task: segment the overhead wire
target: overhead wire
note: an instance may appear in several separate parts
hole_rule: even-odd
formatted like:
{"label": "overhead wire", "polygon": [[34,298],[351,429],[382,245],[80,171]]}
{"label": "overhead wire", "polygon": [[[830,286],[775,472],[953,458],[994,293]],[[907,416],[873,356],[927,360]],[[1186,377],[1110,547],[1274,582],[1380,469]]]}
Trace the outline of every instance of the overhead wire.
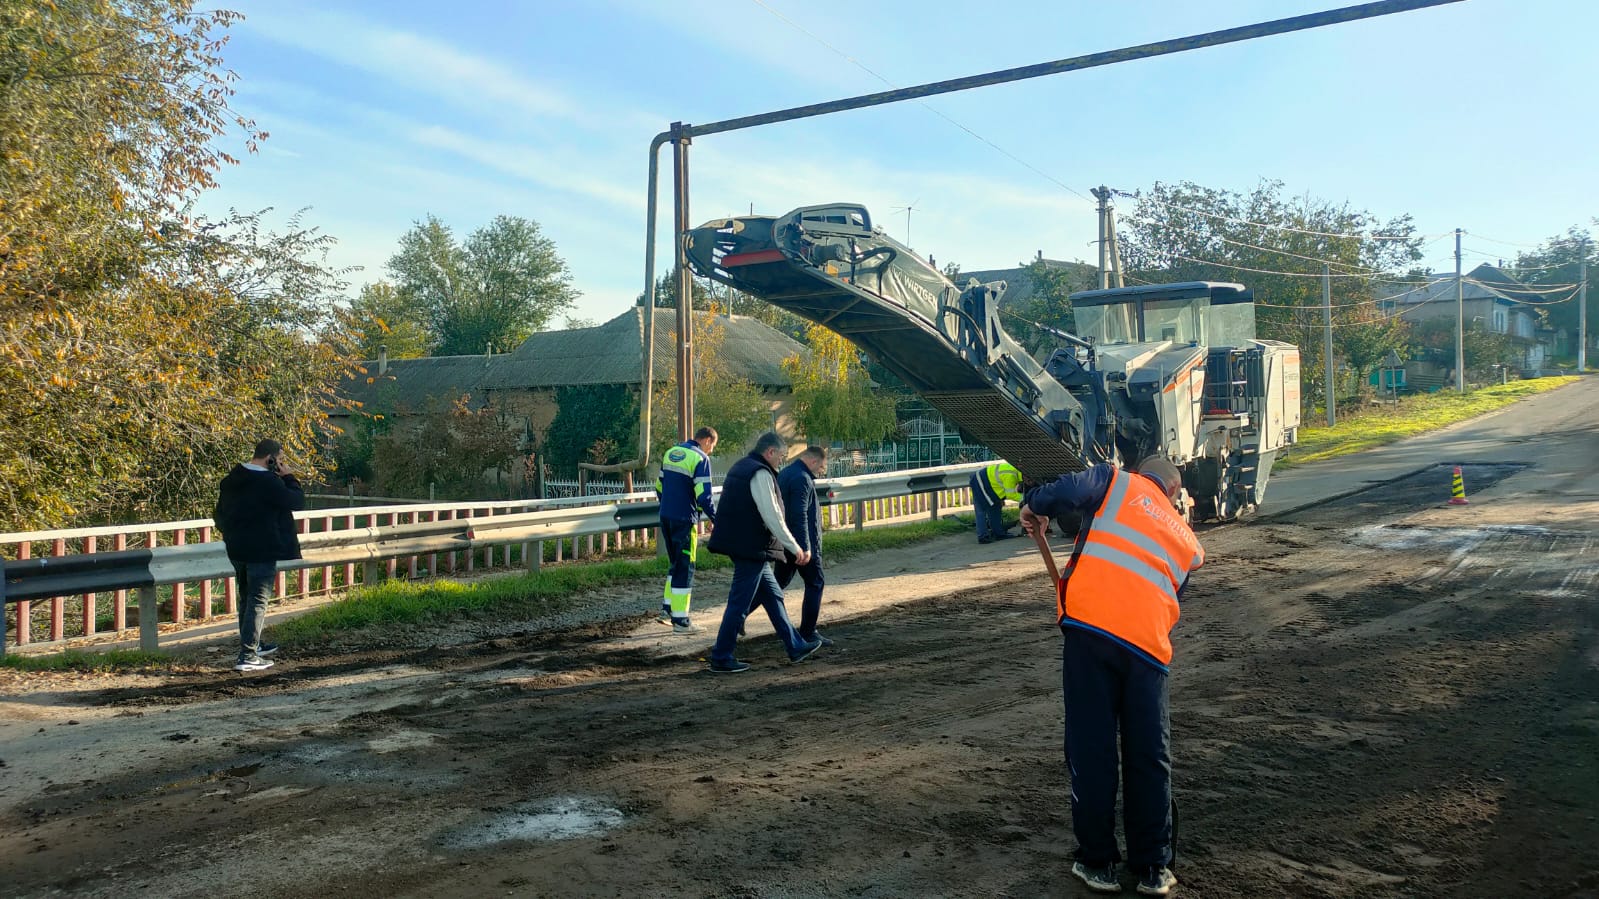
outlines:
{"label": "overhead wire", "polygon": [[[1092,204],[1097,202],[1087,195],[1048,174],[922,100],[915,100],[914,102],[1013,161],[1061,188]],[[751,0],[780,20],[799,31],[892,89],[897,90],[902,87],[787,17],[763,0]]]}
{"label": "overhead wire", "polygon": [[1434,240],[1439,236],[1446,236],[1452,232],[1437,236],[1423,235],[1416,237],[1380,235],[1370,235],[1320,231],[1253,221],[1197,209],[1144,196],[1139,192],[1133,192],[1112,188],[1112,193],[1140,202],[1145,202],[1207,217],[1266,229],[1311,235],[1346,239],[1372,241],[1406,241],[1423,238]]}

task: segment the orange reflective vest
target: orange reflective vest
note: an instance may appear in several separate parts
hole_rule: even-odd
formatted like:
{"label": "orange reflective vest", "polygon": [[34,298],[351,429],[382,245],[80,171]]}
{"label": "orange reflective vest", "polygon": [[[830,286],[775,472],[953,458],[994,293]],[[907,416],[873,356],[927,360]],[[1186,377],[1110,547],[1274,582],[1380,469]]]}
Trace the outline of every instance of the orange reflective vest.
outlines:
{"label": "orange reflective vest", "polygon": [[1067,574],[1062,577],[1057,589],[1059,624],[1100,633],[1140,653],[1164,668],[1173,656],[1169,635],[1180,614],[1177,592],[1192,571],[1204,563],[1204,553],[1195,536],[1154,481],[1119,469],[1113,472],[1111,484],[1088,526]]}

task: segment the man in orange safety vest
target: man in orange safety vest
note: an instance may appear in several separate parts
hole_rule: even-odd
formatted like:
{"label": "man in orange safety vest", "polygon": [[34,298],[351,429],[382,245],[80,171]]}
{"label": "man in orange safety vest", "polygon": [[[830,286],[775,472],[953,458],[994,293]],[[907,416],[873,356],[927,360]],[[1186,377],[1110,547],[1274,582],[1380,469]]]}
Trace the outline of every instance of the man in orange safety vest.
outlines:
{"label": "man in orange safety vest", "polygon": [[1129,472],[1105,463],[1028,492],[1021,510],[1022,527],[1033,535],[1051,519],[1075,511],[1084,517],[1070,561],[1057,585],[1057,614],[1063,634],[1063,680],[1066,760],[1070,776],[1073,826],[1079,845],[1071,872],[1096,892],[1119,892],[1115,811],[1118,780],[1124,780],[1126,859],[1142,895],[1166,896],[1177,882],[1169,867],[1173,859],[1173,817],[1167,679],[1173,653],[1169,635],[1180,614],[1179,601],[1190,573],[1204,562],[1203,549],[1175,505],[1182,486],[1179,470],[1164,456],[1152,456]]}

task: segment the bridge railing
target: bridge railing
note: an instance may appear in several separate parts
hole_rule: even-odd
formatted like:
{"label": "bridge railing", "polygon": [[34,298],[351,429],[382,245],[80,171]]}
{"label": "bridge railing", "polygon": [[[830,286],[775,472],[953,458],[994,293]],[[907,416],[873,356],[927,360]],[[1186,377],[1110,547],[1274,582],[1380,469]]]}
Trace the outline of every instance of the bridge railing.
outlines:
{"label": "bridge railing", "polygon": [[[620,552],[647,553],[652,549],[659,511],[652,491],[550,500],[426,503],[312,510],[294,513],[304,559],[279,564],[277,595],[286,598],[332,597],[354,586],[402,576],[410,580],[465,575],[488,569],[528,568]],[[5,576],[0,584],[5,610],[0,656],[9,647],[49,644],[138,627],[143,647],[155,648],[160,633],[237,613],[237,593],[224,547],[209,518],[148,524],[0,534]],[[970,507],[968,479],[981,463],[817,481],[825,528],[833,529]]]}

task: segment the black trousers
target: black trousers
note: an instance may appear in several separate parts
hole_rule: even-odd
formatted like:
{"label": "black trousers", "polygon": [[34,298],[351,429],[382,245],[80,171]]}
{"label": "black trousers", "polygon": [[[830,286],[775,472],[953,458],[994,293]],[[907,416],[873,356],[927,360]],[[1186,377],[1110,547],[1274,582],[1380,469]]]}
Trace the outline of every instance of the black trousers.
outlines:
{"label": "black trousers", "polygon": [[1127,861],[1134,870],[1171,863],[1173,834],[1170,743],[1167,673],[1112,639],[1074,627],[1063,627],[1063,689],[1065,709],[1065,757],[1070,774],[1073,829],[1079,844],[1076,856],[1086,864],[1099,866],[1122,860],[1117,847],[1115,818],[1118,781],[1123,784]]}

